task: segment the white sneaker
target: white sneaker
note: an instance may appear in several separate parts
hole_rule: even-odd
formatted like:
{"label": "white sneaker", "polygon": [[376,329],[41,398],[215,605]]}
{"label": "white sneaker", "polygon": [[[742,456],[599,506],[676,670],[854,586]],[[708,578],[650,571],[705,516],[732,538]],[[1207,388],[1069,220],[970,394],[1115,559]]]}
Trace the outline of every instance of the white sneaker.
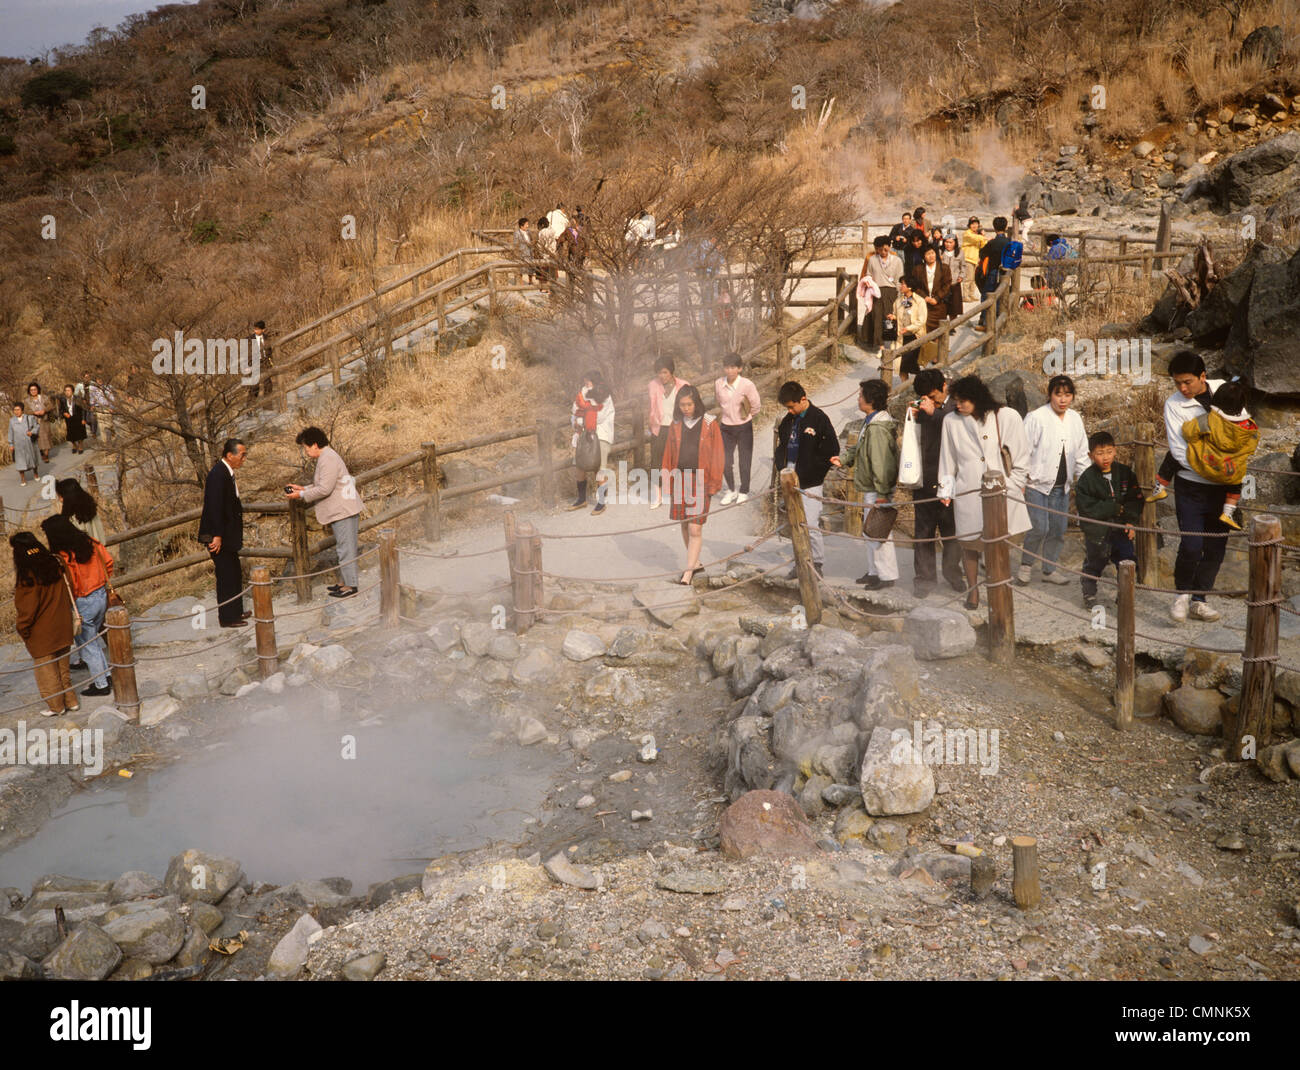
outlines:
{"label": "white sneaker", "polygon": [[1214,621],[1220,619],[1221,614],[1209,607],[1207,602],[1201,601],[1195,601],[1190,604],[1190,616],[1203,621]]}
{"label": "white sneaker", "polygon": [[1059,585],[1069,585],[1071,581],[1069,577],[1063,572],[1058,569],[1043,575],[1044,582]]}
{"label": "white sneaker", "polygon": [[1170,615],[1173,620],[1177,622],[1185,622],[1188,616],[1190,599],[1190,595],[1183,594],[1176,597],[1170,609]]}
{"label": "white sneaker", "polygon": [[53,717],[58,716],[61,714],[57,711],[50,710],[41,711],[41,716],[46,717]]}
{"label": "white sneaker", "polygon": [[1023,586],[1030,584],[1032,577],[1032,566],[1028,565],[1020,565],[1018,571],[1018,583]]}
{"label": "white sneaker", "polygon": [[737,493],[735,500],[736,503],[743,503],[747,501],[750,495],[742,493]]}
{"label": "white sneaker", "polygon": [[652,510],[660,508],[662,505],[662,499],[656,499],[651,502],[650,507]]}
{"label": "white sneaker", "polygon": [[737,497],[736,491],[728,490],[720,497],[720,505],[728,505],[734,503]]}

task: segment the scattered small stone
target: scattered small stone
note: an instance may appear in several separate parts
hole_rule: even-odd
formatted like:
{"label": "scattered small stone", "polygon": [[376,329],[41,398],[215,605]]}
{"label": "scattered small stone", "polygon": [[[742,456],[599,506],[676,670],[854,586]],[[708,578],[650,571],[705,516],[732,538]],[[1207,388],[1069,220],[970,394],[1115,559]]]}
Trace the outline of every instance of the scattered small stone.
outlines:
{"label": "scattered small stone", "polygon": [[725,891],[725,884],[721,878],[710,872],[701,870],[680,870],[662,875],[656,878],[656,887],[670,891],[687,894],[717,894]]}
{"label": "scattered small stone", "polygon": [[1053,737],[1054,741],[1060,743],[1065,741],[1065,737],[1064,733],[1058,730],[1053,733]]}
{"label": "scattered small stone", "polygon": [[350,981],[372,981],[384,969],[387,963],[386,955],[379,951],[375,951],[355,957],[343,965],[340,972],[343,979]]}
{"label": "scattered small stone", "polygon": [[648,809],[644,811],[631,810],[631,820],[634,822],[651,820],[653,816],[653,810]]}
{"label": "scattered small stone", "polygon": [[633,773],[629,770],[620,770],[608,776],[608,780],[614,783],[623,783],[631,780]]}
{"label": "scattered small stone", "polygon": [[589,869],[571,862],[563,852],[559,852],[544,862],[545,871],[555,880],[560,883],[586,890],[594,890],[599,886],[595,876]]}
{"label": "scattered small stone", "polygon": [[1246,845],[1243,839],[1239,834],[1233,833],[1226,833],[1218,838],[1215,843],[1215,846],[1223,850],[1234,851],[1245,851]]}
{"label": "scattered small stone", "polygon": [[575,805],[576,809],[585,809],[595,805],[596,801],[595,797],[589,794],[585,794],[579,798]]}
{"label": "scattered small stone", "polygon": [[741,896],[735,895],[727,897],[723,902],[722,907],[723,911],[741,911],[747,909],[749,905],[748,900]]}
{"label": "scattered small stone", "polygon": [[1191,937],[1188,944],[1190,950],[1199,955],[1204,955],[1213,950],[1214,945],[1212,941],[1201,935],[1198,934]]}

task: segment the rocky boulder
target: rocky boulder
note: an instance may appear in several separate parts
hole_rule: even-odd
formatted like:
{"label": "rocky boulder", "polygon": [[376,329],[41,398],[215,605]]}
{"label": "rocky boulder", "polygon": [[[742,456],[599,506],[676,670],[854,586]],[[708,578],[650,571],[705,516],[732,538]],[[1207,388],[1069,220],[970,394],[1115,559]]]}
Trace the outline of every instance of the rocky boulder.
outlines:
{"label": "rocky boulder", "polygon": [[1164,697],[1164,708],[1171,719],[1186,732],[1203,735],[1216,735],[1220,730],[1225,702],[1224,696],[1216,689],[1200,689],[1185,685],[1167,693]]}
{"label": "rocky boulder", "polygon": [[[1260,263],[1255,268],[1244,315],[1238,318],[1229,334],[1224,356],[1230,370],[1243,372],[1255,389],[1274,395],[1300,395],[1300,250],[1284,263]],[[1295,180],[1300,183],[1300,172]]]}
{"label": "rocky boulder", "polygon": [[[1300,132],[1292,131],[1237,152],[1218,162],[1198,184],[1197,193],[1209,198],[1214,207],[1228,212],[1269,203],[1300,185]],[[1234,124],[1244,117],[1240,111],[1233,119]]]}
{"label": "rocky boulder", "polygon": [[170,861],[163,883],[166,891],[184,900],[198,900],[208,903],[217,903],[238,883],[243,874],[241,863],[236,860],[210,855],[195,849],[188,849]]}
{"label": "rocky boulder", "polygon": [[873,730],[862,763],[860,783],[866,812],[874,817],[918,813],[930,806],[936,790],[932,771],[915,751],[910,734],[903,730],[896,734],[883,726]]}
{"label": "rocky boulder", "polygon": [[322,926],[309,914],[303,914],[288,933],[278,942],[268,961],[266,972],[267,977],[274,980],[290,980],[296,977],[306,963],[311,936],[322,931]]}
{"label": "rocky boulder", "polygon": [[155,908],[133,912],[106,922],[102,931],[115,942],[126,956],[139,959],[155,965],[167,962],[180,950],[185,938],[185,925],[179,916],[164,909]]}
{"label": "rocky boulder", "polygon": [[1013,408],[1023,417],[1028,412],[1044,404],[1046,400],[1045,385],[1046,380],[1040,375],[1033,375],[1020,369],[1012,369],[995,376],[987,384],[994,399]]}
{"label": "rocky boulder", "polygon": [[912,645],[917,657],[928,660],[956,657],[974,651],[977,636],[965,613],[955,610],[922,605],[908,611],[904,623],[904,635]]}
{"label": "rocky boulder", "polygon": [[79,925],[42,963],[46,976],[53,980],[96,981],[106,978],[122,961],[122,954],[116,943],[98,926],[87,922]]}
{"label": "rocky boulder", "polygon": [[748,792],[724,811],[719,828],[721,850],[728,858],[741,859],[757,856],[778,857],[808,857],[818,850],[811,830],[799,806],[791,796],[783,792],[761,790]]}

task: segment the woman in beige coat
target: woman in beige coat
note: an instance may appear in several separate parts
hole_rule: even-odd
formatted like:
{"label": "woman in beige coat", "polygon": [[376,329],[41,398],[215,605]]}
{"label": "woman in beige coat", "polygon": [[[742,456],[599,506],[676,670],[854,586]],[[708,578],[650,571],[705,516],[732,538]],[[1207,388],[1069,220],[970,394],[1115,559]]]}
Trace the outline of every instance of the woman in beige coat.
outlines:
{"label": "woman in beige coat", "polygon": [[340,573],[343,583],[329,586],[329,596],[340,598],[356,595],[358,587],[358,547],[359,519],[362,503],[354,481],[340,455],[331,447],[323,430],[313,426],[304,429],[295,439],[306,455],[316,461],[312,484],[308,486],[289,484],[285,491],[288,498],[299,498],[305,503],[316,502],[316,519],[323,526],[328,525],[335,539]]}
{"label": "woman in beige coat", "polygon": [[49,455],[52,447],[51,422],[55,412],[55,407],[52,401],[44,395],[38,382],[30,382],[27,389],[27,396],[23,399],[25,412],[35,417],[38,424],[38,434],[37,445],[43,461],[49,462]]}

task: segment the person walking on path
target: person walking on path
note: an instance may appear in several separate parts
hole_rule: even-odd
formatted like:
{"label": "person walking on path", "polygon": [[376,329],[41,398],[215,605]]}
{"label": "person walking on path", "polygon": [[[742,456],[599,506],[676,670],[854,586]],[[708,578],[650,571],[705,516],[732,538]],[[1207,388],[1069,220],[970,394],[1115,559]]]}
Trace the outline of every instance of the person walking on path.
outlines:
{"label": "person walking on path", "polygon": [[650,509],[658,509],[662,504],[661,481],[659,476],[670,426],[672,422],[678,391],[689,383],[676,375],[674,362],[667,358],[660,358],[656,365],[656,375],[648,382],[648,428],[651,438],[650,470],[651,496]]}
{"label": "person walking on path", "polygon": [[967,265],[964,257],[957,244],[957,238],[950,233],[943,241],[942,250],[939,255],[940,261],[948,270],[950,278],[950,288],[948,294],[946,314],[947,318],[957,318],[963,313],[963,291]]}
{"label": "person walking on path", "polygon": [[[1076,489],[1076,503],[1081,519],[1080,524],[1085,540],[1085,559],[1081,583],[1084,608],[1091,610],[1098,605],[1096,577],[1101,575],[1107,564],[1136,559],[1133,543],[1134,525],[1140,521],[1143,499],[1133,469],[1116,461],[1116,450],[1112,434],[1102,431],[1093,434],[1088,440],[1089,466],[1081,473]],[[1106,523],[1088,523],[1089,519]],[[1123,527],[1107,526],[1120,523]]]}
{"label": "person walking on path", "polygon": [[326,435],[320,427],[310,426],[300,431],[295,440],[307,456],[316,461],[312,483],[308,486],[289,484],[285,494],[288,499],[298,498],[305,504],[316,502],[316,520],[323,527],[328,525],[335,540],[341,583],[329,586],[328,592],[331,597],[342,598],[356,595],[358,588],[358,549],[359,521],[362,505],[359,493],[343,459],[330,445]]}
{"label": "person walking on path", "polygon": [[1044,582],[1064,585],[1070,582],[1065,573],[1057,569],[1065,538],[1070,488],[1089,463],[1088,439],[1081,416],[1071,408],[1075,397],[1075,385],[1067,375],[1056,375],[1047,383],[1048,402],[1029,413],[1024,422],[1030,453],[1028,482],[1024,490],[1033,529],[1026,534],[1018,572],[1020,584],[1030,583],[1036,554],[1040,556]]}
{"label": "person walking on path", "polygon": [[31,532],[19,531],[10,537],[15,575],[14,599],[16,614],[16,629],[32,659],[37,688],[47,707],[42,716],[54,716],[79,710],[80,705],[70,680],[69,655],[73,640],[73,606],[71,594],[58,558],[49,552]]}
{"label": "person walking on path", "polygon": [[[860,382],[858,407],[866,416],[853,450],[845,463],[837,457],[831,459],[831,465],[851,469],[855,489],[861,493],[864,509],[869,510],[874,505],[889,505],[898,478],[899,454],[896,423],[886,409],[889,398],[889,388],[881,379],[871,379]],[[867,561],[866,573],[856,581],[871,590],[894,586],[899,574],[893,537],[881,541],[870,540],[864,531]]]}
{"label": "person walking on path", "polygon": [[859,343],[869,351],[875,350],[878,357],[882,357],[885,340],[886,319],[894,314],[894,308],[898,293],[898,285],[904,274],[902,259],[891,248],[888,238],[881,236],[874,239],[874,253],[865,260],[858,281],[869,277],[877,286],[880,296],[873,301],[869,312],[865,313],[861,323],[857,325]]}
{"label": "person walking on path", "polygon": [[[952,501],[958,537],[963,543],[963,562],[968,593],[965,607],[972,609],[979,607],[978,576],[980,553],[986,549],[983,540],[983,505],[980,490],[985,472],[992,471],[1005,475],[1007,531],[1011,537],[1029,530],[1031,525],[1024,501],[1024,488],[1028,479],[1029,451],[1022,418],[1011,406],[999,404],[979,376],[968,375],[951,384],[956,410],[944,419],[938,473],[939,491],[945,502]],[[1009,452],[1010,472],[1002,454],[1003,447]]]}
{"label": "person walking on path", "polygon": [[615,420],[615,409],[610,390],[597,371],[590,371],[584,378],[583,385],[572,406],[572,422],[575,429],[573,444],[577,447],[580,436],[588,432],[594,432],[599,444],[598,468],[580,471],[577,486],[577,500],[567,508],[573,511],[586,506],[588,483],[596,483],[596,502],[591,514],[598,515],[604,513],[609,476],[608,464],[609,452],[614,440]]}
{"label": "person walking on path", "polygon": [[[721,506],[746,501],[749,493],[753,450],[753,418],[761,409],[761,400],[755,384],[749,379],[741,375],[742,361],[738,353],[730,352],[723,360],[724,375],[716,380],[714,391],[715,401],[721,409],[720,424],[725,453],[724,474],[727,490],[720,500]],[[739,490],[733,475],[733,458],[739,452]]]}
{"label": "person walking on path", "polygon": [[966,265],[963,275],[963,295],[967,301],[975,302],[979,300],[978,291],[976,284],[976,271],[980,258],[980,251],[989,239],[983,232],[981,223],[977,217],[971,216],[968,221],[968,227],[961,235],[960,246]]}
{"label": "person walking on path", "polygon": [[112,691],[106,647],[102,635],[108,603],[109,583],[114,567],[113,558],[102,544],[76,527],[63,515],[54,515],[43,521],[41,525],[52,553],[61,559],[82,625],[74,641],[91,676],[90,685],[80,693],[87,697],[105,696]]}
{"label": "person walking on path", "polygon": [[87,417],[85,409],[75,394],[74,387],[70,384],[64,386],[63,395],[60,399],[57,411],[64,423],[66,440],[71,447],[74,454],[82,454],[84,450],[84,443],[87,436]]}
{"label": "person walking on path", "polygon": [[38,462],[37,443],[39,431],[35,417],[26,412],[22,402],[15,402],[12,407],[8,428],[8,444],[12,454],[14,464],[19,473],[22,486],[27,486],[29,472],[34,480],[38,473]]}
{"label": "person walking on path", "polygon": [[[932,540],[937,537],[942,547],[942,575],[954,591],[966,590],[962,569],[962,551],[956,535],[953,505],[936,500],[923,500],[913,504],[914,523],[913,538],[914,595],[922,599],[932,592],[937,582],[936,561],[938,548]],[[945,375],[936,367],[919,371],[913,386],[918,398],[914,411],[920,442],[922,483],[914,495],[921,499],[938,499],[938,471],[944,418],[955,409],[955,400],[951,397]]]}
{"label": "person walking on path", "polygon": [[[778,401],[788,412],[779,425],[774,461],[778,470],[793,470],[796,474],[799,487],[806,492],[802,497],[814,566],[819,576],[824,574],[824,540],[820,525],[822,506],[823,483],[834,459],[838,459],[839,443],[834,427],[826,413],[812,404],[801,384],[796,381],[787,381],[778,390]],[[786,575],[788,579],[797,578],[797,566]]]}
{"label": "person walking on path", "polygon": [[91,407],[95,415],[95,432],[99,441],[103,444],[109,443],[112,439],[114,431],[114,418],[116,402],[115,393],[101,371],[97,374],[94,384],[90,390]]}
{"label": "person walking on path", "polygon": [[273,349],[266,334],[265,321],[259,320],[253,324],[253,333],[249,341],[249,351],[253,366],[258,369],[258,381],[248,387],[250,404],[257,402],[259,396],[268,397],[272,394],[273,382],[272,370],[273,360]]}
{"label": "person walking on path", "polygon": [[[999,216],[992,221],[996,234],[980,250],[976,274],[976,281],[981,301],[986,300],[997,290],[1001,280],[1002,256],[1010,240],[1006,233],[1008,222],[1005,217]],[[976,331],[987,331],[991,306],[982,311]]]}
{"label": "person walking on path", "polygon": [[[895,306],[899,348],[906,346],[925,333],[928,313],[928,307],[922,298],[914,292],[906,279],[900,279],[899,284],[899,298]],[[899,367],[900,382],[906,383],[911,375],[919,372],[922,351],[926,346],[912,348],[902,355]]]}
{"label": "person walking on path", "polygon": [[1219,520],[1233,530],[1240,531],[1242,526],[1235,517],[1250,457],[1254,455],[1259,443],[1259,427],[1246,408],[1247,394],[1245,387],[1234,379],[1225,383],[1214,392],[1212,410],[1184,423],[1182,432],[1187,444],[1187,463],[1191,469],[1214,483],[1225,487],[1225,502]]}
{"label": "person walking on path", "polygon": [[1177,467],[1173,482],[1177,522],[1180,535],[1174,570],[1174,586],[1179,591],[1170,608],[1171,618],[1179,623],[1190,617],[1211,622],[1221,615],[1207,604],[1204,591],[1213,590],[1226,550],[1228,527],[1221,519],[1228,487],[1213,482],[1193,469],[1188,460],[1188,444],[1183,432],[1184,425],[1211,410],[1214,393],[1225,381],[1207,379],[1204,361],[1194,350],[1183,349],[1170,358],[1168,372],[1176,388],[1164,405],[1164,419],[1169,453]]}
{"label": "person walking on path", "polygon": [[678,390],[673,417],[664,451],[662,476],[664,493],[670,500],[670,520],[680,521],[682,538],[687,554],[686,568],[678,583],[691,586],[695,574],[701,570],[702,528],[707,519],[711,497],[721,489],[724,452],[722,436],[717,420],[706,412],[697,388],[688,384]]}
{"label": "person walking on path", "polygon": [[512,244],[514,256],[520,266],[521,281],[527,283],[532,281],[533,247],[533,236],[530,232],[531,221],[526,217],[520,217],[517,221],[517,228],[512,235]]}
{"label": "person walking on path", "polygon": [[60,514],[68,519],[73,525],[101,544],[106,545],[106,534],[95,499],[73,477],[56,480],[54,485],[60,508]]}
{"label": "person walking on path", "polygon": [[40,384],[34,381],[28,385],[24,403],[25,412],[36,419],[38,430],[37,447],[44,462],[49,463],[52,446],[51,424],[55,416],[55,407],[41,389]]}
{"label": "person walking on path", "polygon": [[208,548],[214,566],[219,623],[222,628],[245,627],[250,614],[243,609],[243,581],[239,552],[243,544],[243,510],[235,474],[246,460],[247,448],[241,439],[231,438],[223,442],[221,458],[210,471],[205,482],[203,510],[199,525],[198,539]]}

